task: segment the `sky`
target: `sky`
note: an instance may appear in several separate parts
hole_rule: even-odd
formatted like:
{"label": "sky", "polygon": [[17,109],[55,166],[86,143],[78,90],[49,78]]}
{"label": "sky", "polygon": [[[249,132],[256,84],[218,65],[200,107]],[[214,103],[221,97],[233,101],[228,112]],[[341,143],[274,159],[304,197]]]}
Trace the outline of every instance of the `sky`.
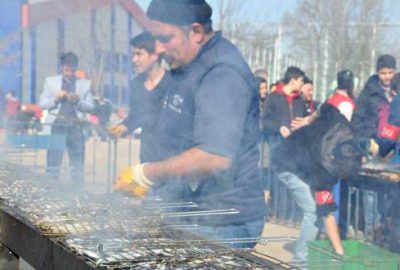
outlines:
{"label": "sky", "polygon": [[[296,0],[239,0],[244,2],[243,8],[238,16],[238,21],[247,21],[252,23],[256,23],[279,22],[281,19],[285,11],[289,11],[296,5]],[[148,5],[151,1],[149,0],[136,0],[137,3],[142,6],[143,9],[146,10]],[[215,10],[217,5],[218,0],[206,0]],[[218,21],[218,18],[214,13],[213,19],[214,23]]]}

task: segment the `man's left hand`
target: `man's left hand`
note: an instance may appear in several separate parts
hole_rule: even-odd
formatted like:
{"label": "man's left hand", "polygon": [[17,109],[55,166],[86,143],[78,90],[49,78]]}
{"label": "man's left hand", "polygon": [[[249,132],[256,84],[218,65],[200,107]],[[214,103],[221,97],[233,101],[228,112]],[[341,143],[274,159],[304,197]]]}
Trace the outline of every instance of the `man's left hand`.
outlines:
{"label": "man's left hand", "polygon": [[309,121],[308,117],[296,117],[296,118],[292,120],[291,125],[291,130],[294,131],[299,129],[307,125],[309,125]]}

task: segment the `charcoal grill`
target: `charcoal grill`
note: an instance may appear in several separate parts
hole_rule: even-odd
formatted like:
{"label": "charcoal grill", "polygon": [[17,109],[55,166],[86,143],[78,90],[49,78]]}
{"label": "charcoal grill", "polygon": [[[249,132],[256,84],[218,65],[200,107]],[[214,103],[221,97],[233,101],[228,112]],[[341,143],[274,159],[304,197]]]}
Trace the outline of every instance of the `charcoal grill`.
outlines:
{"label": "charcoal grill", "polygon": [[4,162],[0,162],[0,195],[2,206],[0,210],[1,222],[0,240],[5,245],[37,269],[75,269],[79,270],[94,269],[294,269],[282,262],[264,259],[252,255],[249,251],[235,250],[214,241],[202,239],[191,231],[196,225],[175,224],[171,220],[189,215],[216,214],[236,214],[235,209],[221,209],[209,212],[196,211],[197,205],[190,202],[164,204],[158,200],[142,201],[117,194],[105,197],[82,196],[71,198],[53,188],[49,183],[23,168]]}
{"label": "charcoal grill", "polygon": [[362,165],[360,170],[359,173],[360,175],[378,179],[391,182],[396,183],[400,182],[400,164],[383,163],[377,162],[369,162]]}

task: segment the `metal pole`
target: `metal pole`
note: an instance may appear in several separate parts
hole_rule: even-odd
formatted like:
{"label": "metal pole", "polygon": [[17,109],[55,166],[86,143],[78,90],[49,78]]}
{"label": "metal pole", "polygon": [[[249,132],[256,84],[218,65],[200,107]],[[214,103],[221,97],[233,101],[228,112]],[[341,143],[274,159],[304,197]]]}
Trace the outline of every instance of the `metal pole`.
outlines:
{"label": "metal pole", "polygon": [[315,89],[313,93],[313,99],[315,100],[317,96],[317,90],[320,93],[321,90],[318,87],[318,83],[317,79],[318,79],[317,73],[318,67],[318,63],[315,59],[314,63],[313,72],[313,79],[314,89]]}
{"label": "metal pole", "polygon": [[280,24],[279,28],[278,39],[278,47],[277,64],[277,75],[280,79],[282,71],[281,70],[282,64],[281,66],[282,58],[282,27]]}
{"label": "metal pole", "polygon": [[116,138],[114,141],[114,149],[113,166],[113,173],[112,175],[113,181],[116,177],[117,171],[117,165],[118,149],[118,142]]}
{"label": "metal pole", "polygon": [[111,141],[109,138],[107,141],[108,147],[107,164],[107,193],[110,192],[111,173]]}
{"label": "metal pole", "polygon": [[371,46],[372,44],[371,52],[370,69],[370,74],[373,74],[375,71],[375,65],[374,61],[376,53],[376,42],[377,30],[377,26],[378,25],[374,24],[372,30],[372,39]]}
{"label": "metal pole", "polygon": [[[346,227],[347,233],[349,232],[349,228],[351,224],[351,219],[352,215],[351,214],[351,199],[353,192],[353,188],[351,187],[348,188],[347,206],[347,214]],[[346,237],[347,239],[347,234]]]}
{"label": "metal pole", "polygon": [[255,65],[259,66],[261,62],[260,59],[260,51],[259,47],[256,48],[255,57]]}
{"label": "metal pole", "polygon": [[[268,70],[267,67],[268,69],[267,64],[267,51],[264,47],[262,55],[262,68],[263,68],[267,70]],[[270,74],[268,71],[268,75],[270,76]]]}
{"label": "metal pole", "polygon": [[94,184],[96,173],[96,136],[93,136],[93,148],[92,163],[93,161],[92,166],[92,181]]}
{"label": "metal pole", "polygon": [[278,31],[278,35],[276,39],[275,43],[274,70],[274,81],[276,81],[280,78],[281,74],[281,56],[282,58],[281,51],[281,43],[282,31],[282,27],[280,24]]}
{"label": "metal pole", "polygon": [[29,81],[29,99],[30,103],[35,103],[36,101],[36,28],[32,26],[29,30]]}
{"label": "metal pole", "polygon": [[130,13],[128,13],[128,34],[127,53],[127,67],[126,80],[127,90],[125,94],[125,104],[129,105],[130,96],[131,82],[132,67],[132,63],[131,58],[132,60],[132,55],[130,43],[130,38],[132,35],[132,17]]}
{"label": "metal pole", "polygon": [[360,190],[358,189],[356,189],[355,194],[356,205],[355,208],[355,228],[356,234],[358,234],[359,228],[359,221],[360,209],[359,204],[360,206]]}
{"label": "metal pole", "polygon": [[99,77],[99,73],[96,69],[100,68],[100,64],[101,58],[99,54],[99,46],[97,38],[96,21],[97,23],[97,13],[96,9],[92,9],[94,10],[91,10],[90,19],[90,25],[91,45],[92,51],[93,51],[91,65],[92,73],[93,79],[92,77],[93,83],[93,87],[96,87],[95,91],[96,91],[99,96],[103,96],[104,98],[104,94],[101,90],[101,89],[98,78]]}
{"label": "metal pole", "polygon": [[18,83],[17,90],[19,91],[18,95],[22,101],[23,99],[23,89],[22,89],[24,77],[23,73],[24,55],[23,51],[24,51],[24,26],[22,22],[23,18],[21,17],[25,16],[21,13],[23,13],[24,5],[28,4],[27,0],[20,0],[20,10],[21,14],[20,15],[22,30],[20,33],[20,40],[19,44],[20,48],[19,49],[21,53],[20,57],[19,58],[19,71],[18,69],[19,76],[20,78]]}
{"label": "metal pole", "polygon": [[273,74],[273,59],[272,50],[268,52],[268,65],[267,69],[269,74],[269,80],[270,78],[269,84],[271,84],[275,82],[273,76],[272,78]]}
{"label": "metal pole", "polygon": [[329,40],[328,31],[325,35],[324,44],[324,61],[323,72],[322,93],[323,93],[322,97],[322,101],[324,101],[326,100],[327,92],[327,79],[328,73],[329,55]]}
{"label": "metal pole", "polygon": [[57,40],[58,58],[58,64],[57,69],[59,74],[61,71],[60,58],[63,53],[64,53],[65,43],[65,24],[63,20],[59,19],[60,20],[57,20],[58,35]]}
{"label": "metal pole", "polygon": [[[253,63],[253,51],[251,47],[251,45],[249,49],[248,47],[248,61],[250,67],[252,67]],[[247,49],[248,46],[246,46]]]}
{"label": "metal pole", "polygon": [[129,167],[132,163],[132,152],[131,154],[132,150],[132,136],[129,136],[129,143],[128,158],[128,164],[127,164]]}
{"label": "metal pole", "polygon": [[[110,74],[110,97],[114,97],[116,93],[115,92],[115,46],[116,26],[116,9],[114,3],[111,7],[111,23],[110,32],[111,30],[110,37],[110,56],[108,60],[109,60]],[[113,101],[117,101],[115,99],[111,98]]]}

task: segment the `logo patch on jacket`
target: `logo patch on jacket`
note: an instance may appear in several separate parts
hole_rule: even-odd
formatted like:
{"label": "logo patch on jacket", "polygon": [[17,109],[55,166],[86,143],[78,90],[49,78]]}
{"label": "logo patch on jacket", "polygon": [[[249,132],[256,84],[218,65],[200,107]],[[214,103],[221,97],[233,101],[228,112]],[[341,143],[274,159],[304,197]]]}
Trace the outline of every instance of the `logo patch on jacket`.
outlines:
{"label": "logo patch on jacket", "polygon": [[177,95],[174,95],[169,105],[168,106],[170,109],[180,114],[182,113],[182,108],[181,108],[184,101],[184,98],[179,95],[175,94]]}

